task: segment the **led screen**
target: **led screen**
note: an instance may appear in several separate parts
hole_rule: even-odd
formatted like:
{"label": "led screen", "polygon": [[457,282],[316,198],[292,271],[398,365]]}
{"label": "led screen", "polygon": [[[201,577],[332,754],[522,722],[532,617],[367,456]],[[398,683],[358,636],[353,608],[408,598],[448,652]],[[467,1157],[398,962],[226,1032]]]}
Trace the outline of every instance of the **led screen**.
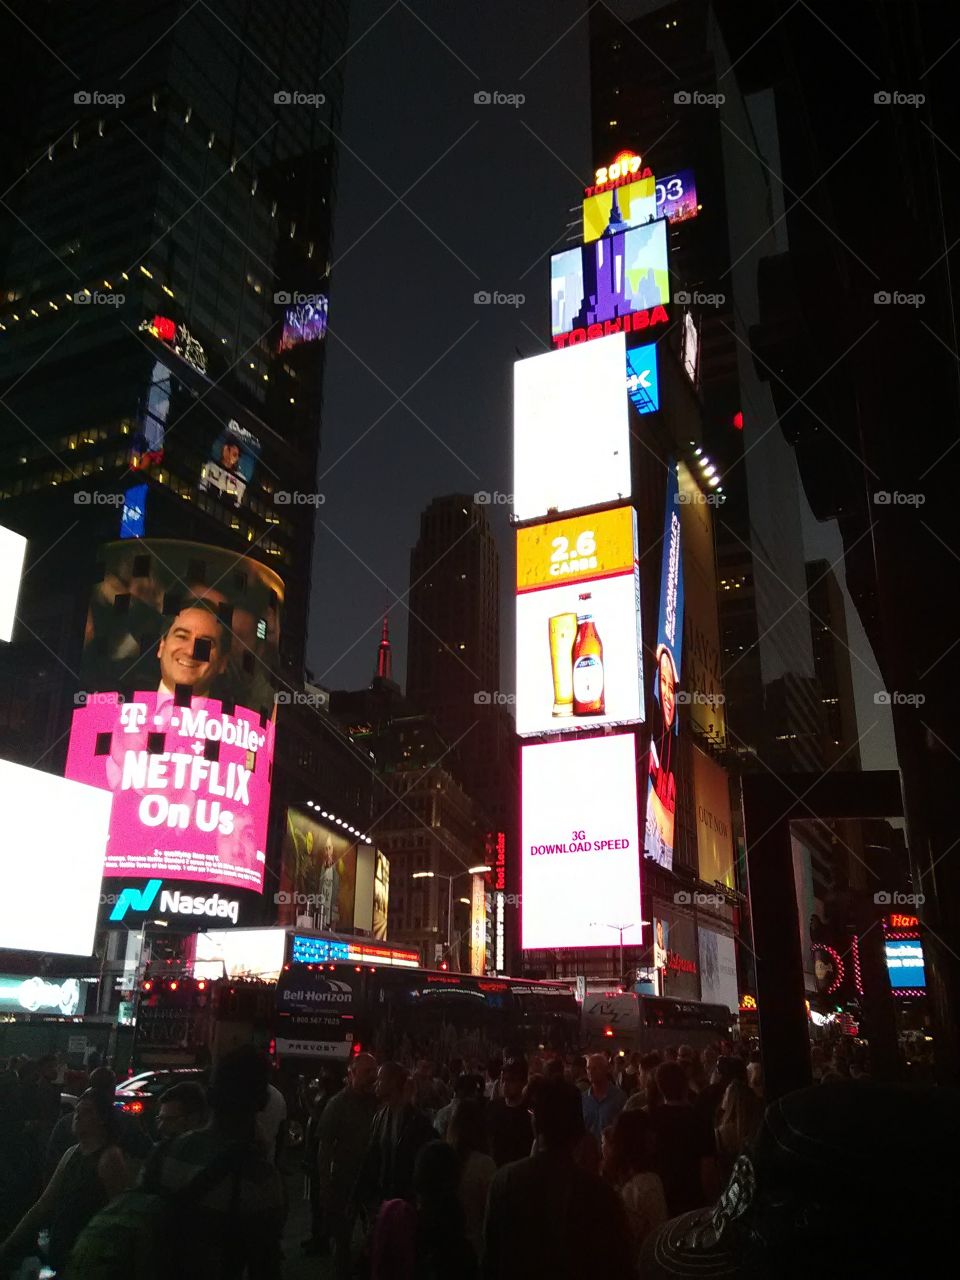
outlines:
{"label": "led screen", "polygon": [[693,170],[686,169],[665,178],[661,178],[656,181],[656,201],[657,217],[666,219],[672,222],[684,221],[697,216],[698,211],[697,194]]}
{"label": "led screen", "polygon": [[0,811],[3,823],[3,853],[0,857],[0,947],[72,955],[91,955],[100,897],[102,871],[110,817],[110,796],[98,789],[0,759]]}
{"label": "led screen", "polygon": [[374,850],[369,846],[363,846],[332,819],[327,821],[301,811],[288,809],[282,850],[280,892],[276,895],[279,922],[292,925],[304,922],[317,929],[346,933],[352,932],[356,926],[358,875],[358,853],[362,848],[365,862],[369,854],[369,917],[360,922],[360,928],[372,932],[374,877]]}
{"label": "led screen", "polygon": [[735,943],[733,937],[701,926],[698,931],[698,940],[700,967],[701,999],[706,1003],[726,1005],[735,1014],[739,1007],[739,991],[737,975]]}
{"label": "led screen", "polygon": [[322,340],[326,335],[328,316],[328,298],[318,294],[312,302],[300,303],[290,306],[286,309],[280,347],[281,351],[289,350],[304,343]]}
{"label": "led screen", "polygon": [[285,930],[276,929],[213,930],[197,933],[195,945],[194,977],[207,979],[253,977],[265,981],[276,981],[283,967],[286,937]]}
{"label": "led screen", "polygon": [[231,419],[214,437],[209,458],[203,465],[198,486],[202,490],[212,489],[232,499],[237,507],[241,504],[248,485],[252,478],[261,450],[260,439],[250,431],[240,426],[236,419]]}
{"label": "led screen", "polygon": [[628,404],[624,389],[626,350],[623,333],[519,361],[514,365],[514,508],[517,519],[528,519],[630,497],[630,474]]}
{"label": "led screen", "polygon": [[94,694],[73,713],[65,776],[98,788],[112,798],[109,839],[101,869],[105,876],[206,882],[262,891],[275,723],[242,706],[231,706],[228,712],[217,699],[195,697],[180,706],[172,694],[162,691],[136,693],[132,701],[120,703],[116,694]]}
{"label": "led screen", "polygon": [[884,944],[886,959],[891,987],[895,990],[899,988],[925,989],[925,970],[922,944],[920,940],[897,940],[887,939]]}
{"label": "led screen", "polygon": [[669,870],[672,866],[675,839],[677,740],[678,728],[677,705],[683,630],[683,572],[681,538],[677,497],[679,490],[676,464],[671,462],[668,472],[661,575],[660,610],[653,689],[654,715],[648,761],[648,783],[644,846],[645,856]]}
{"label": "led screen", "polygon": [[148,488],[147,484],[139,484],[132,487],[125,492],[120,527],[120,538],[142,538],[145,534],[145,520],[147,493]]}
{"label": "led screen", "polygon": [[667,223],[663,219],[611,236],[604,236],[585,245],[553,255],[551,259],[551,329],[554,337],[574,330],[608,322],[669,303],[669,287],[667,249]]}
{"label": "led screen", "polygon": [[80,703],[92,691],[119,691],[130,697],[137,690],[161,689],[173,693],[179,685],[196,694],[235,703],[272,715],[280,670],[279,645],[283,581],[265,565],[227,549],[186,541],[163,539],[126,539],[106,544],[99,551],[101,577],[91,590],[81,665]]}
{"label": "led screen", "polygon": [[645,414],[657,411],[659,407],[659,389],[656,344],[651,343],[629,349],[626,353],[627,359],[627,388],[629,399],[638,413]]}
{"label": "led screen", "polygon": [[653,221],[657,216],[657,202],[654,177],[650,175],[637,181],[588,196],[583,201],[583,239],[584,243]]}
{"label": "led screen", "polygon": [[0,525],[0,641],[11,641],[27,543],[24,537]]}
{"label": "led screen", "polygon": [[88,984],[75,978],[47,980],[39,976],[23,977],[19,975],[0,975],[0,1013],[37,1013],[70,1017],[84,1014]]}
{"label": "led screen", "polygon": [[632,923],[637,927],[625,933],[625,942],[639,944],[641,915],[635,735],[624,734],[522,746],[521,751],[522,898],[521,927],[523,948],[616,946],[619,934],[609,926]]}

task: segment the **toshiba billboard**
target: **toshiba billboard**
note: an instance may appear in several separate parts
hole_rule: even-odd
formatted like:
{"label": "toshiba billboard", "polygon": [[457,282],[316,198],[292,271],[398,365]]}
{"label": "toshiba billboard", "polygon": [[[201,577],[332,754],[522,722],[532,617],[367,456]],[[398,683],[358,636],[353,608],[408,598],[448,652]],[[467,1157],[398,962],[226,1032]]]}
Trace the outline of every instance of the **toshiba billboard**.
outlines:
{"label": "toshiba billboard", "polygon": [[627,943],[640,941],[641,900],[635,736],[630,732],[609,736],[525,745],[521,748],[522,948],[612,946],[618,939],[612,926],[634,924],[632,933],[625,929]]}

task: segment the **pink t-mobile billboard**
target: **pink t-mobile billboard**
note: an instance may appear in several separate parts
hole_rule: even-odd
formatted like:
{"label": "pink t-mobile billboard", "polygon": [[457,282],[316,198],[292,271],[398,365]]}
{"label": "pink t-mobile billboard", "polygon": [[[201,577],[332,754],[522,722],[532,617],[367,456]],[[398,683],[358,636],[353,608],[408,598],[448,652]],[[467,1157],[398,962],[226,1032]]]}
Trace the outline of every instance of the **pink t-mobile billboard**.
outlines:
{"label": "pink t-mobile billboard", "polygon": [[65,773],[68,778],[110,791],[113,797],[109,833],[104,860],[104,876],[202,881],[262,892],[275,727],[273,721],[237,704],[227,713],[218,699],[194,696],[188,705],[178,705],[173,695],[163,692],[137,692],[131,701],[121,703],[116,693],[94,693],[74,712]]}

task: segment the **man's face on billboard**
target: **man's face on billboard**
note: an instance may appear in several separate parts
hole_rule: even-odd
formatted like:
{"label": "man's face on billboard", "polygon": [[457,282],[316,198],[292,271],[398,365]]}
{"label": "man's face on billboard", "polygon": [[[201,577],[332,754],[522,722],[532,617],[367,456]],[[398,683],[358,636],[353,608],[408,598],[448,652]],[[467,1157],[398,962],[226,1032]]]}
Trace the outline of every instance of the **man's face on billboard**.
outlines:
{"label": "man's face on billboard", "polygon": [[240,448],[236,443],[227,441],[221,446],[221,466],[226,470],[231,472],[235,470],[239,461],[240,455]]}
{"label": "man's face on billboard", "polygon": [[661,657],[660,668],[660,698],[664,722],[667,727],[672,726],[675,717],[676,703],[676,686],[673,673],[673,667],[668,656],[665,652]]}
{"label": "man's face on billboard", "polygon": [[187,608],[178,613],[166,635],[161,639],[158,650],[162,683],[171,693],[177,685],[189,686],[194,695],[206,696],[217,676],[225,669],[226,657],[222,625],[216,617],[205,609]]}

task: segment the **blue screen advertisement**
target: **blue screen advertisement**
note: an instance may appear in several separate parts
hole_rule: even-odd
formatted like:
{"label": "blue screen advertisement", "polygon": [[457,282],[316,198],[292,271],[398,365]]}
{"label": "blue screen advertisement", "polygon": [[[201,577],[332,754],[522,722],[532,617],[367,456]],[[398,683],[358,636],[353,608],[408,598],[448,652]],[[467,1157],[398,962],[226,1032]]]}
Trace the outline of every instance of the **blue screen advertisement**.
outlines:
{"label": "blue screen advertisement", "polygon": [[897,940],[887,939],[885,943],[885,953],[891,987],[894,991],[900,988],[925,989],[925,971],[922,944],[919,939],[907,940]]}
{"label": "blue screen advertisement", "polygon": [[148,484],[141,484],[132,487],[125,492],[120,528],[120,538],[141,538],[145,536],[145,516]]}
{"label": "blue screen advertisement", "polygon": [[648,762],[648,780],[644,855],[668,870],[672,869],[676,804],[676,743],[678,732],[677,695],[680,678],[684,598],[681,532],[678,501],[679,488],[676,462],[672,459],[668,466],[655,677],[653,683],[654,711]]}
{"label": "blue screen advertisement", "polygon": [[656,216],[672,222],[684,221],[697,216],[698,210],[697,195],[693,170],[685,169],[673,175],[656,180]]}
{"label": "blue screen advertisement", "polygon": [[653,413],[659,409],[659,393],[656,344],[651,343],[629,349],[626,354],[627,364],[627,390],[631,402],[639,414]]}

